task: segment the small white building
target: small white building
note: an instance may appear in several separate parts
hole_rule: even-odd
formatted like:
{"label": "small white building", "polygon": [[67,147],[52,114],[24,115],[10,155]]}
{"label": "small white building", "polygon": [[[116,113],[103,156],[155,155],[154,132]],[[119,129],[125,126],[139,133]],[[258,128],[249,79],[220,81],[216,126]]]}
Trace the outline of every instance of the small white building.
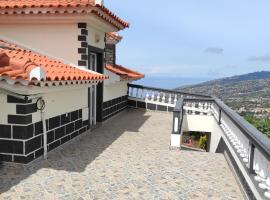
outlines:
{"label": "small white building", "polygon": [[144,77],[140,74],[112,64],[105,69],[105,61],[106,35],[126,28],[130,25],[118,17],[104,6],[102,1],[91,0],[87,1],[45,1],[41,0],[33,1],[23,0],[19,1],[0,1],[0,105],[0,154],[3,161],[27,163],[57,147],[107,119],[127,106],[127,82]]}

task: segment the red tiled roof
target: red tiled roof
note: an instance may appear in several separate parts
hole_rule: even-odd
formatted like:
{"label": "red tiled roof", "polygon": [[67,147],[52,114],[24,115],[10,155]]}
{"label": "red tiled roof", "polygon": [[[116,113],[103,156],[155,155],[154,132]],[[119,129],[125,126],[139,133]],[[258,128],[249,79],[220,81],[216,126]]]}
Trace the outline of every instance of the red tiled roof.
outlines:
{"label": "red tiled roof", "polygon": [[[2,40],[0,40],[0,81],[6,81],[7,83],[14,84],[44,86],[74,84],[88,84],[94,81],[100,81],[108,78],[107,76],[94,72],[87,70],[80,69],[64,63],[39,54]],[[32,74],[35,72],[41,75],[38,77]]]}
{"label": "red tiled roof", "polygon": [[119,65],[112,66],[107,64],[105,68],[110,71],[120,76],[121,78],[121,80],[137,80],[143,78],[144,78],[145,75],[135,71],[129,69]]}
{"label": "red tiled roof", "polygon": [[106,33],[106,43],[115,44],[116,44],[121,41],[123,37],[121,36],[116,32],[109,32],[111,33]]}
{"label": "red tiled roof", "polygon": [[[121,29],[129,27],[129,24],[117,16],[111,11],[104,6],[95,3],[95,0],[0,0],[0,14],[69,14],[78,13],[76,14],[85,13],[91,13],[99,17],[109,23],[115,26],[119,29]],[[118,23],[124,27],[120,27],[116,23],[111,20],[113,19]],[[106,14],[107,16],[103,15]]]}

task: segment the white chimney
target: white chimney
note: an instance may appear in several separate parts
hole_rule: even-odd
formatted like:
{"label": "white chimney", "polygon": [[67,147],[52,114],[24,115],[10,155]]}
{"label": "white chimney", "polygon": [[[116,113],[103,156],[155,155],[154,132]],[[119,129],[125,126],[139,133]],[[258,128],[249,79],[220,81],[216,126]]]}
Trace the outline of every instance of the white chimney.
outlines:
{"label": "white chimney", "polygon": [[104,5],[104,0],[96,0],[95,2],[97,3],[95,4]]}

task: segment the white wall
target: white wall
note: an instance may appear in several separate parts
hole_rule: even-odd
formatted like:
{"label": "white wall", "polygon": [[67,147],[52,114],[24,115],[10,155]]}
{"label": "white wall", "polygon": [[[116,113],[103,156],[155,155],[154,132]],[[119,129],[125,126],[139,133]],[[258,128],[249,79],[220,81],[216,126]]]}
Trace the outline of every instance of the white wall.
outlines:
{"label": "white wall", "polygon": [[199,115],[184,115],[183,124],[183,131],[191,131],[206,132],[210,132],[211,134],[210,148],[210,152],[211,152],[215,153],[218,145],[221,138],[221,131],[222,131],[215,120],[213,116]]}
{"label": "white wall", "polygon": [[[88,32],[87,41],[89,45],[102,49],[106,48],[105,47],[105,43],[104,39],[105,35],[105,31],[99,30],[91,25],[91,24],[88,23],[87,26]],[[100,40],[97,40],[98,39]]]}
{"label": "white wall", "polygon": [[127,85],[128,82],[124,81],[120,82],[119,82],[115,84],[108,85],[104,85],[104,88],[103,95],[104,93],[103,102],[105,102],[116,98],[127,95],[128,86]]}
{"label": "white wall", "polygon": [[7,118],[8,114],[16,114],[16,104],[7,103],[7,95],[0,93],[0,124],[7,124]]}
{"label": "white wall", "polygon": [[80,59],[80,55],[78,53],[78,48],[80,47],[80,43],[78,40],[78,36],[80,33],[76,23],[71,24],[1,24],[0,33],[0,37],[2,36],[9,39],[31,48],[58,58],[63,59],[69,63],[78,64],[78,60]]}
{"label": "white wall", "polygon": [[[66,113],[85,108],[88,108],[88,94],[87,89],[79,89],[77,90],[69,90],[61,92],[58,92],[48,93],[44,95],[44,99],[46,104],[45,111],[45,117],[46,119],[61,115]],[[41,116],[39,112],[33,114],[33,123],[37,122],[41,120]]]}

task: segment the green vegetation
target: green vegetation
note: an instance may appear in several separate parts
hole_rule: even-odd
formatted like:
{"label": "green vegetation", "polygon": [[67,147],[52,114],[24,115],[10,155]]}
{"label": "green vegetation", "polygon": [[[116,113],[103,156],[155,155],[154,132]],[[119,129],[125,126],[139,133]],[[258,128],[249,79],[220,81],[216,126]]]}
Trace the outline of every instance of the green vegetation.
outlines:
{"label": "green vegetation", "polygon": [[199,146],[201,149],[205,149],[206,151],[207,139],[207,135],[203,135],[205,136],[201,136],[199,140]]}
{"label": "green vegetation", "polygon": [[247,114],[246,116],[245,114],[245,119],[250,123],[253,125],[260,131],[269,137],[270,137],[270,119],[262,119],[258,118],[251,114]]}

